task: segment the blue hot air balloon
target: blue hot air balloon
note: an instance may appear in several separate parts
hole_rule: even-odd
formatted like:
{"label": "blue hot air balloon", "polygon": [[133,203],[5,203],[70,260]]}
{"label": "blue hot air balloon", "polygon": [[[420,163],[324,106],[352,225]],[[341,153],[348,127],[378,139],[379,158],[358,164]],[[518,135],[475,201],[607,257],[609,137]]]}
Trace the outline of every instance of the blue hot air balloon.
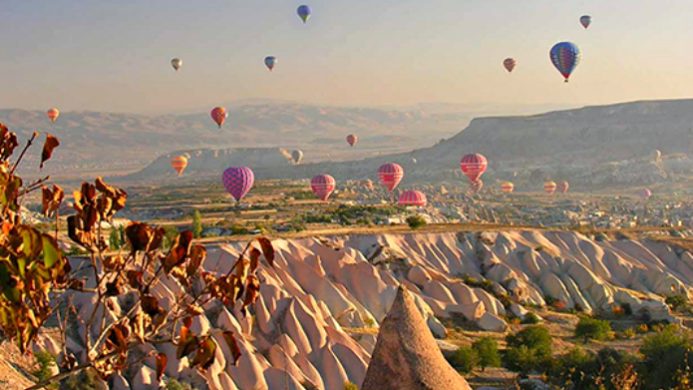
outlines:
{"label": "blue hot air balloon", "polygon": [[586,29],[590,26],[592,19],[593,18],[589,15],[584,15],[580,17],[580,22],[585,29]]}
{"label": "blue hot air balloon", "polygon": [[580,60],[580,50],[574,43],[568,42],[560,42],[553,46],[550,52],[550,59],[559,72],[563,75],[565,82],[568,82],[570,76],[577,66]]}
{"label": "blue hot air balloon", "polygon": [[310,17],[311,15],[311,10],[309,6],[305,5],[300,5],[297,10],[297,13],[304,23],[306,23]]}
{"label": "blue hot air balloon", "polygon": [[270,71],[272,71],[277,61],[276,57],[272,56],[269,56],[264,59],[264,62],[267,67]]}

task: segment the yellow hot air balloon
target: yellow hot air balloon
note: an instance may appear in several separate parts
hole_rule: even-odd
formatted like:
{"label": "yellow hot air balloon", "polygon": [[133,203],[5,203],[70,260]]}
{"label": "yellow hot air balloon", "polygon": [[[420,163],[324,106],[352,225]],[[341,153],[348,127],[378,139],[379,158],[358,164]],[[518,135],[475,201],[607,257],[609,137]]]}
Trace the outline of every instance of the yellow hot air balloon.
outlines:
{"label": "yellow hot air balloon", "polygon": [[173,169],[177,172],[178,176],[182,176],[183,173],[188,164],[188,159],[186,156],[182,155],[181,156],[177,156],[172,158],[171,161],[171,165]]}
{"label": "yellow hot air balloon", "polygon": [[514,190],[514,185],[512,182],[506,181],[507,182],[503,182],[500,187],[502,192],[505,193],[512,193]]}

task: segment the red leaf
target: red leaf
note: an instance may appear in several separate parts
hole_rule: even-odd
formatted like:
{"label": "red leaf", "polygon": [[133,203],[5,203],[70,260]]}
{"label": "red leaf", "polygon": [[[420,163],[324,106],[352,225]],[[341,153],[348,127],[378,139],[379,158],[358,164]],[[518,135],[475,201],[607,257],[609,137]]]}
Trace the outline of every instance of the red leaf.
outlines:
{"label": "red leaf", "polygon": [[40,168],[43,168],[44,163],[52,157],[52,154],[55,148],[60,145],[59,141],[56,137],[52,135],[47,133],[45,142],[43,148],[41,159]]}
{"label": "red leaf", "polygon": [[257,239],[261,246],[265,259],[268,261],[269,265],[273,267],[274,260],[275,256],[275,254],[273,246],[271,242],[268,238],[264,237],[261,237]]}
{"label": "red leaf", "polygon": [[162,377],[167,364],[167,356],[165,353],[161,352],[157,355],[156,360],[156,366],[157,380],[161,380]]}
{"label": "red leaf", "polygon": [[234,359],[233,364],[236,365],[241,355],[241,351],[239,347],[236,339],[232,331],[226,331],[222,334],[231,351],[233,359]]}

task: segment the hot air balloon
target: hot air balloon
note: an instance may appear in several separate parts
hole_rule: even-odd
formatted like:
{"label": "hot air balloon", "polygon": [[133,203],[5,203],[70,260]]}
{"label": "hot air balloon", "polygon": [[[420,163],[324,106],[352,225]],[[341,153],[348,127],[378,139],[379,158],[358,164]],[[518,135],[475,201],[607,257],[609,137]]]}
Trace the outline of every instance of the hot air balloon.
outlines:
{"label": "hot air balloon", "polygon": [[402,179],[404,175],[404,170],[399,164],[393,163],[386,163],[379,167],[378,174],[381,184],[386,187],[389,192],[392,192],[398,185]]}
{"label": "hot air balloon", "polygon": [[585,29],[586,29],[590,26],[592,19],[593,18],[589,15],[584,15],[580,17],[580,22]]}
{"label": "hot air balloon", "polygon": [[508,181],[501,183],[500,188],[503,193],[512,193],[514,190],[514,184],[511,182]]}
{"label": "hot air balloon", "polygon": [[266,58],[265,56],[264,62],[267,68],[271,71],[272,71],[278,61],[275,56],[267,56]]}
{"label": "hot air balloon", "polygon": [[507,58],[503,61],[503,65],[508,72],[512,72],[514,69],[517,63],[515,59],[511,58]]}
{"label": "hot air balloon", "polygon": [[174,58],[171,60],[171,64],[175,71],[178,71],[182,66],[183,61],[179,58]]}
{"label": "hot air balloon", "polygon": [[473,183],[479,180],[488,167],[488,161],[483,155],[479,154],[469,154],[464,156],[463,156],[460,162],[460,169],[469,179]]}
{"label": "hot air balloon", "polygon": [[416,158],[412,157],[411,160],[413,164],[417,164],[418,162]]}
{"label": "hot air balloon", "polygon": [[222,182],[227,191],[229,192],[236,201],[240,201],[251,189],[254,183],[254,172],[248,167],[228,167],[223,173],[222,178]]}
{"label": "hot air balloon", "polygon": [[653,154],[654,160],[656,162],[661,162],[662,158],[662,152],[659,150],[655,150]]}
{"label": "hot air balloon", "polygon": [[311,183],[311,188],[314,194],[322,201],[326,201],[335,189],[336,185],[336,180],[331,176],[326,174],[322,174],[316,176],[312,178]]}
{"label": "hot air balloon", "polygon": [[566,193],[570,190],[569,189],[570,186],[568,181],[563,181],[559,183],[558,184],[558,191],[561,193]]}
{"label": "hot air balloon", "polygon": [[349,134],[346,138],[347,143],[352,147],[358,142],[358,137],[354,134]]}
{"label": "hot air balloon", "polygon": [[291,157],[294,163],[298,165],[302,161],[304,153],[300,150],[293,150],[291,153]]}
{"label": "hot air balloon", "polygon": [[641,190],[639,194],[640,196],[643,200],[647,200],[653,195],[652,191],[649,188],[645,188]]}
{"label": "hot air balloon", "polygon": [[178,176],[182,176],[183,173],[188,164],[188,159],[186,156],[182,155],[180,156],[176,156],[171,159],[171,165],[173,169],[177,172]]}
{"label": "hot air balloon", "polygon": [[215,123],[217,124],[220,129],[228,116],[228,114],[225,108],[223,107],[215,107],[211,112],[210,114]]}
{"label": "hot air balloon", "polygon": [[304,24],[307,22],[311,15],[311,10],[309,6],[305,5],[300,5],[297,9],[297,13],[299,17],[300,17]]}
{"label": "hot air balloon", "polygon": [[550,195],[554,194],[557,188],[557,184],[553,181],[548,181],[544,183],[544,190],[546,193]]}
{"label": "hot air balloon", "polygon": [[56,108],[51,108],[47,111],[47,115],[49,119],[52,123],[55,123],[60,114],[60,111]]}
{"label": "hot air balloon", "polygon": [[570,42],[560,42],[553,46],[550,52],[550,59],[554,65],[564,78],[567,83],[572,73],[577,66],[580,60],[580,50],[576,45]]}
{"label": "hot air balloon", "polygon": [[427,199],[425,194],[419,191],[415,190],[408,190],[401,193],[398,200],[398,204],[402,206],[411,206],[424,207],[427,203]]}
{"label": "hot air balloon", "polygon": [[484,184],[482,180],[480,179],[475,181],[470,184],[470,190],[472,193],[476,193],[480,192],[483,188]]}

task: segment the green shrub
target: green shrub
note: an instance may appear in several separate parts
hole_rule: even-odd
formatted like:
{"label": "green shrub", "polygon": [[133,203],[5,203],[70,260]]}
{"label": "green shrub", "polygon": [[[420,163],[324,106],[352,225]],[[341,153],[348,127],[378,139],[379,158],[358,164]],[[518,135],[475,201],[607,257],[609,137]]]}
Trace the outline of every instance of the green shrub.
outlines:
{"label": "green shrub", "polygon": [[501,365],[501,360],[496,340],[490,337],[483,337],[472,344],[473,351],[474,350],[478,358],[478,366],[484,371],[486,367],[497,367]]}
{"label": "green shrub", "polygon": [[524,317],[521,322],[523,324],[537,324],[540,322],[540,318],[533,312],[528,312]]}
{"label": "green shrub", "polygon": [[537,325],[533,325],[522,330],[515,334],[508,335],[506,339],[508,347],[503,360],[506,367],[511,370],[526,373],[532,371],[545,372],[548,368],[548,364],[551,360],[552,350],[551,336],[547,328]]}
{"label": "green shrub", "polygon": [[417,229],[426,226],[427,224],[426,220],[421,216],[419,215],[415,215],[407,217],[406,221],[408,225],[411,229]]}
{"label": "green shrub", "polygon": [[359,390],[357,385],[351,382],[347,381],[344,385],[344,390]]}
{"label": "green shrub", "polygon": [[575,337],[583,338],[586,341],[590,339],[595,340],[606,340],[610,338],[612,333],[611,325],[608,321],[596,319],[588,317],[581,317],[577,325],[575,331]]}
{"label": "green shrub", "polygon": [[194,210],[192,217],[192,228],[193,236],[196,238],[200,238],[202,235],[203,229],[201,213],[200,214],[199,210]]}
{"label": "green shrub", "polygon": [[460,347],[449,359],[451,365],[456,369],[464,374],[471,373],[478,364],[478,357],[476,352],[473,348],[465,346],[466,347]]}
{"label": "green shrub", "polygon": [[173,378],[172,378],[168,380],[167,379],[165,389],[168,390],[193,390],[192,386],[190,384],[186,383],[182,383],[177,380]]}
{"label": "green shrub", "polygon": [[640,351],[644,358],[642,372],[644,389],[674,388],[677,380],[677,373],[685,371],[687,366],[689,367],[693,365],[693,346],[688,334],[684,333],[674,325],[670,325],[658,332],[644,338]]}
{"label": "green shrub", "polygon": [[[53,376],[53,371],[52,367],[55,367],[56,363],[56,359],[53,355],[46,351],[40,351],[34,354],[38,368],[31,373],[37,378],[39,382],[46,380]],[[55,383],[47,388],[51,389],[57,389],[57,385]]]}
{"label": "green shrub", "polygon": [[672,310],[677,311],[683,311],[689,309],[689,301],[687,296],[683,294],[675,295],[666,297],[665,302]]}
{"label": "green shrub", "polygon": [[121,249],[122,245],[122,241],[120,233],[117,229],[111,229],[110,233],[109,234],[109,248],[113,250],[117,250]]}

